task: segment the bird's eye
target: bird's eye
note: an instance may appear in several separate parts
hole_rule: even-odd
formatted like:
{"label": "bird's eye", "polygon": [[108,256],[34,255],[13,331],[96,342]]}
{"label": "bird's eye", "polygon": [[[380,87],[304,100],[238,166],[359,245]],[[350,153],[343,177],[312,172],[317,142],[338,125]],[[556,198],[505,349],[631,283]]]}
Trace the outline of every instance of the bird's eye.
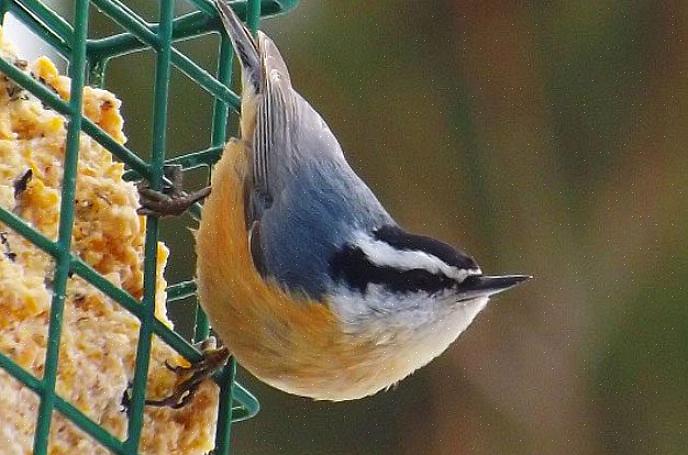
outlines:
{"label": "bird's eye", "polygon": [[422,268],[408,270],[400,269],[393,266],[386,266],[372,263],[362,250],[358,247],[347,246],[335,254],[330,260],[330,267],[331,275],[335,281],[342,281],[352,288],[358,290],[362,293],[366,293],[369,284],[380,284],[393,293],[405,294],[423,292],[431,295],[451,288],[455,285],[454,281],[441,273],[434,273]]}
{"label": "bird's eye", "polygon": [[423,269],[408,270],[410,271],[401,272],[408,284],[408,288],[403,290],[412,292],[423,291],[432,294],[451,287],[451,280],[442,274],[435,274]]}
{"label": "bird's eye", "polygon": [[425,274],[419,274],[419,275],[416,279],[416,285],[420,288],[426,288],[431,284],[432,280],[433,279]]}

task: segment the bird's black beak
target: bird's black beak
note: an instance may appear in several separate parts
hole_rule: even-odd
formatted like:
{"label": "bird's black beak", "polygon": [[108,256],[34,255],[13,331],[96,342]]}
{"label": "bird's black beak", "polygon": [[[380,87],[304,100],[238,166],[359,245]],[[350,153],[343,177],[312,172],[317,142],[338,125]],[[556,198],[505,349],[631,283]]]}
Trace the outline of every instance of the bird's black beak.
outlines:
{"label": "bird's black beak", "polygon": [[517,285],[533,277],[526,275],[484,276],[486,275],[473,275],[468,277],[460,284],[458,288],[460,300],[468,300],[480,297],[485,297],[500,293]]}

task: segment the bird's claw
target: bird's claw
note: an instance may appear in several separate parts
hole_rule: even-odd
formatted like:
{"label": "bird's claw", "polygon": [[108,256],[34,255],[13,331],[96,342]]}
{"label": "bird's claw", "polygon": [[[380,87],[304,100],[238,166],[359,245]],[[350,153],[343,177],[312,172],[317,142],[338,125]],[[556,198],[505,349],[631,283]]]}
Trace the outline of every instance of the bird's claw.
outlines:
{"label": "bird's claw", "polygon": [[166,361],[165,366],[171,371],[178,375],[177,383],[172,394],[162,399],[154,400],[146,400],[147,405],[159,407],[169,407],[173,409],[179,409],[189,402],[202,382],[211,377],[226,364],[230,357],[229,349],[225,345],[217,349],[213,342],[211,346],[203,346],[203,357],[198,361],[189,366],[173,365]]}
{"label": "bird's claw", "polygon": [[141,180],[137,185],[140,206],[137,210],[138,215],[160,217],[177,216],[182,215],[190,206],[206,198],[210,193],[210,188],[209,186],[197,191],[190,193],[183,192],[183,178],[182,167],[178,165],[166,165],[164,169],[165,176],[172,182],[164,186],[161,191],[157,191],[150,188],[149,183],[145,180]]}
{"label": "bird's claw", "polygon": [[164,365],[171,372],[179,374],[186,367],[184,367],[180,365],[173,365],[168,361],[170,360],[165,360]]}
{"label": "bird's claw", "polygon": [[146,400],[145,404],[150,406],[159,407],[168,407],[172,409],[179,409],[185,406],[192,399],[198,388],[197,386],[186,390],[175,390],[175,393],[165,398],[157,400]]}

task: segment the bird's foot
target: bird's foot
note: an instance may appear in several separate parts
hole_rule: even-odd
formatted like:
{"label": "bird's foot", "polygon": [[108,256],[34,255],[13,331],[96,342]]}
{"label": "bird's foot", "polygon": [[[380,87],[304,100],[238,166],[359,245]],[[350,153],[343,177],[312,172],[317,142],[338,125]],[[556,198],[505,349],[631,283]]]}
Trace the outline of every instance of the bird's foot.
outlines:
{"label": "bird's foot", "polygon": [[201,348],[203,356],[200,360],[188,366],[171,365],[166,362],[165,366],[177,375],[177,383],[172,394],[162,399],[154,400],[146,400],[146,405],[161,407],[169,407],[174,409],[178,409],[186,405],[191,399],[202,382],[211,377],[227,363],[230,357],[229,349],[225,346],[217,348],[214,336],[210,337],[201,344]]}
{"label": "bird's foot", "polygon": [[151,189],[146,180],[141,180],[137,185],[140,206],[137,210],[138,215],[162,217],[173,216],[178,216],[182,214],[191,206],[197,202],[201,201],[209,195],[212,189],[209,186],[197,191],[190,193],[183,192],[183,178],[182,167],[178,165],[166,165],[164,169],[165,176],[172,182],[164,186],[161,192]]}

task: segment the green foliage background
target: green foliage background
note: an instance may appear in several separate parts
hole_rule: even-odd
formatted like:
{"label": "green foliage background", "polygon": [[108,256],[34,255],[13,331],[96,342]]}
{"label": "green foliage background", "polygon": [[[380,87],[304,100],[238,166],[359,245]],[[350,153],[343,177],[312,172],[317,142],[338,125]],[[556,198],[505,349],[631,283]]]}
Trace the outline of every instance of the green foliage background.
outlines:
{"label": "green foliage background", "polygon": [[[688,242],[688,45],[688,3],[679,2],[593,0],[540,2],[378,0],[374,2],[304,0],[292,14],[263,23],[263,29],[275,39],[289,64],[295,86],[321,112],[340,139],[351,163],[405,227],[447,240],[475,255],[487,273],[533,273],[535,280],[496,299],[449,351],[390,391],[357,402],[332,404],[289,396],[241,375],[261,399],[263,410],[257,418],[234,427],[236,454],[344,454],[397,453],[448,454],[685,453],[688,447]],[[130,145],[145,154],[151,143],[152,57],[147,53],[112,61],[106,86],[122,96]],[[170,156],[207,146],[211,99],[178,72],[172,82]],[[172,250],[170,282],[191,276],[194,264],[191,236],[179,221],[164,221],[163,232]],[[179,44],[179,48],[212,70],[216,37]],[[134,0],[126,3],[152,20],[157,13],[154,1]],[[189,310],[181,304],[172,309],[182,329],[188,331]],[[118,28],[94,12],[102,34]]]}

